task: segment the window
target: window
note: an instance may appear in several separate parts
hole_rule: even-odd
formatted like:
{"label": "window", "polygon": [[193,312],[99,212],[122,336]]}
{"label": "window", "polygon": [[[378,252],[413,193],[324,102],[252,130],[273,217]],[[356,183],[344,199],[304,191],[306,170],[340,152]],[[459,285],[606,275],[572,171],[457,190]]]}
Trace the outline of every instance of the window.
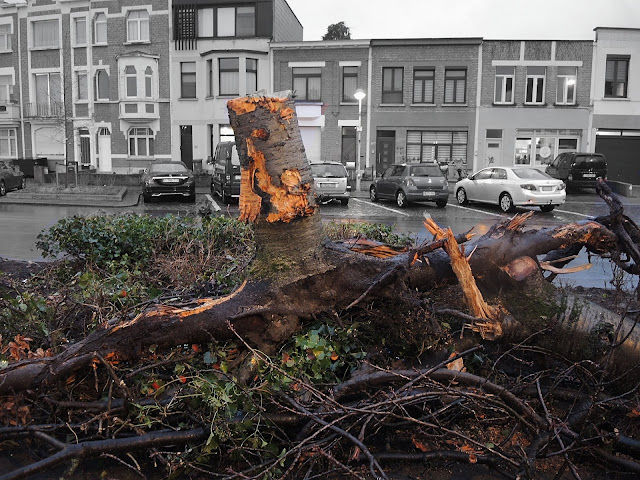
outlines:
{"label": "window", "polygon": [[59,45],[59,23],[57,19],[51,20],[37,21],[33,22],[33,47],[42,48],[57,48]]}
{"label": "window", "polygon": [[628,70],[630,58],[627,56],[623,57],[607,55],[605,78],[605,97],[614,98],[627,98],[628,80]]}
{"label": "window", "polygon": [[467,162],[467,131],[407,131],[407,158],[408,162],[444,162],[451,164],[459,159],[465,166]]}
{"label": "window", "polygon": [[2,128],[0,131],[0,157],[16,157],[17,155],[16,130],[12,128]]}
{"label": "window", "polygon": [[95,96],[96,100],[109,100],[109,81],[107,71],[102,69],[96,71],[95,78]]}
{"label": "window", "polygon": [[149,13],[145,10],[135,10],[129,12],[127,19],[127,42],[138,42],[149,41]]}
{"label": "window", "polygon": [[76,72],[77,92],[77,100],[88,100],[88,94],[87,73],[85,72]]}
{"label": "window", "polygon": [[151,67],[147,66],[145,70],[145,97],[148,98],[153,98],[153,71]]}
{"label": "window", "polygon": [[87,40],[86,29],[86,18],[82,17],[77,17],[79,18],[74,18],[75,45],[82,45],[86,44]]}
{"label": "window", "polygon": [[196,98],[196,62],[181,62],[181,98]]}
{"label": "window", "polygon": [[293,88],[299,100],[316,101],[321,101],[321,67],[293,67]]}
{"label": "window", "polygon": [[207,97],[213,97],[214,95],[214,86],[213,65],[213,61],[212,59],[208,59],[206,64],[207,66]]}
{"label": "window", "polygon": [[507,66],[496,66],[495,86],[494,103],[499,104],[512,104],[514,101],[514,91],[513,89],[515,73],[515,67]]}
{"label": "window", "polygon": [[220,124],[219,127],[219,141],[222,142],[234,142],[235,140],[235,136],[234,132],[232,128],[229,124]]}
{"label": "window", "polygon": [[61,88],[60,73],[44,73],[42,74],[35,74],[35,86],[36,90],[35,95],[38,110],[42,112],[43,115],[51,115],[56,114],[61,107]]}
{"label": "window", "polygon": [[198,30],[197,28],[198,37],[214,37],[214,8],[202,8],[197,11]]}
{"label": "window", "polygon": [[453,103],[464,104],[466,101],[466,69],[445,69],[445,84],[444,103]]}
{"label": "window", "polygon": [[351,103],[356,101],[354,97],[355,91],[357,90],[358,78],[358,66],[344,66],[343,69],[342,101],[345,102]]}
{"label": "window", "polygon": [[257,72],[258,62],[256,59],[252,59],[246,58],[246,93],[249,94],[253,93],[257,91]]}
{"label": "window", "polygon": [[0,103],[5,104],[10,102],[10,95],[12,88],[13,84],[11,75],[0,75]]}
{"label": "window", "polygon": [[531,66],[526,68],[526,92],[525,103],[530,104],[543,104],[545,100],[545,89],[546,67],[535,66]]}
{"label": "window", "polygon": [[434,79],[435,73],[434,69],[426,69],[416,68],[414,70],[413,85],[413,103],[425,103],[430,104],[434,103]]}
{"label": "window", "polygon": [[133,98],[137,97],[137,75],[135,67],[131,65],[125,66],[125,80],[126,88],[125,86],[126,97]]}
{"label": "window", "polygon": [[401,67],[386,67],[382,69],[383,80],[382,87],[382,104],[390,104],[394,103],[399,104],[403,103],[403,75],[404,69]]}
{"label": "window", "polygon": [[246,37],[255,36],[255,7],[252,6],[248,7],[225,7],[217,8],[217,37]]}
{"label": "window", "polygon": [[11,50],[11,24],[0,25],[0,51]]}
{"label": "window", "polygon": [[138,156],[149,157],[154,155],[154,142],[153,133],[150,128],[134,127],[129,130],[129,156]]}
{"label": "window", "polygon": [[556,103],[559,104],[575,104],[576,93],[577,67],[558,67]]}
{"label": "window", "polygon": [[341,156],[341,160],[343,164],[347,164],[349,162],[353,163],[356,162],[357,148],[357,138],[356,127],[342,127],[342,135]]}
{"label": "window", "polygon": [[219,75],[220,95],[239,95],[239,58],[219,58]]}
{"label": "window", "polygon": [[94,43],[107,43],[107,16],[103,13],[97,13],[94,19]]}

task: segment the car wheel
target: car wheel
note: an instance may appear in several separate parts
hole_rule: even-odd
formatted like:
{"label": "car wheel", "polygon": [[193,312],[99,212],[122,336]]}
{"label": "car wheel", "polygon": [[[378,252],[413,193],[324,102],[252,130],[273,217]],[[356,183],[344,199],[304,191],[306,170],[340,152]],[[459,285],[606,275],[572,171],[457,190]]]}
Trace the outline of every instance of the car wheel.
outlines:
{"label": "car wheel", "polygon": [[2,196],[6,195],[6,187],[4,181],[0,181],[0,196]]}
{"label": "car wheel", "polygon": [[511,212],[514,208],[512,197],[507,193],[504,193],[500,196],[499,201],[499,205],[503,212],[508,213],[506,212]]}
{"label": "car wheel", "polygon": [[379,199],[378,195],[377,197],[377,192],[375,187],[373,186],[371,186],[369,194],[370,200],[373,202],[377,202]]}
{"label": "car wheel", "polygon": [[438,208],[444,208],[447,204],[447,200],[437,200],[435,203]]}
{"label": "car wheel", "polygon": [[19,189],[25,189],[26,187],[26,178],[23,177],[20,184]]}
{"label": "car wheel", "polygon": [[347,206],[349,202],[349,199],[348,198],[344,198],[339,201],[341,201],[341,205],[343,206]]}
{"label": "car wheel", "polygon": [[408,202],[407,199],[405,192],[401,190],[399,190],[396,194],[396,202],[398,206],[398,207],[402,208],[406,207]]}
{"label": "car wheel", "polygon": [[467,204],[468,200],[464,188],[459,188],[456,193],[456,198],[458,203],[462,205]]}
{"label": "car wheel", "polygon": [[540,210],[543,212],[552,212],[555,207],[555,205],[542,205],[541,207],[540,205]]}

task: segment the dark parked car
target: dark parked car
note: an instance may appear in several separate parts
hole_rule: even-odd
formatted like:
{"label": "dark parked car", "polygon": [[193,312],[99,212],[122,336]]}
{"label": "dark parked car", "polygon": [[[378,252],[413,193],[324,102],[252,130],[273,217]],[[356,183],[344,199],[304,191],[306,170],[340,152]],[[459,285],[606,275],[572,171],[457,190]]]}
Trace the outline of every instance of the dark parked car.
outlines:
{"label": "dark parked car", "polygon": [[225,204],[230,204],[233,198],[239,198],[240,192],[240,182],[241,178],[240,161],[236,147],[235,142],[220,142],[217,146],[212,161],[214,167],[211,180],[211,194],[219,196]]}
{"label": "dark parked car", "polygon": [[26,180],[24,175],[19,168],[6,161],[0,161],[0,196],[4,196],[9,190],[26,188]]}
{"label": "dark parked car", "polygon": [[551,176],[558,179],[563,180],[568,187],[574,187],[595,188],[597,179],[600,178],[606,179],[607,171],[607,164],[604,155],[597,153],[567,152],[558,155],[546,168],[545,172]]}
{"label": "dark parked car", "polygon": [[446,206],[449,194],[448,183],[438,164],[416,163],[418,164],[395,164],[388,167],[381,176],[375,179],[370,188],[370,198],[374,203],[380,199],[394,199],[399,207],[405,207],[409,202],[420,201],[434,201],[438,207],[442,208]]}
{"label": "dark parked car", "polygon": [[142,176],[142,190],[144,201],[147,202],[153,199],[163,197],[187,197],[189,202],[195,202],[195,182],[193,174],[183,162],[177,162],[167,160],[151,163]]}
{"label": "dark parked car", "polygon": [[322,162],[320,163],[312,163],[310,166],[315,186],[316,193],[320,202],[327,202],[333,200],[340,200],[341,204],[347,206],[349,201],[351,188],[348,184],[348,176],[345,166],[339,162]]}

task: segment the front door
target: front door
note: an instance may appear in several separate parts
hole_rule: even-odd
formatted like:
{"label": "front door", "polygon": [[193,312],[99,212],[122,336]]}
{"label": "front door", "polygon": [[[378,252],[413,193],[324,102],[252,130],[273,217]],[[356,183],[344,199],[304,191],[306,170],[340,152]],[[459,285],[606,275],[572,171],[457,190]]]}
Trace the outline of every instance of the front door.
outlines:
{"label": "front door", "polygon": [[486,139],[485,158],[485,164],[478,167],[482,168],[492,166],[501,165],[501,140],[497,139]]}
{"label": "front door", "polygon": [[91,166],[91,157],[90,140],[89,129],[79,129],[80,151],[80,163],[82,169],[89,169]]}
{"label": "front door", "polygon": [[376,172],[380,173],[385,171],[387,167],[395,162],[395,131],[378,131],[377,136],[377,142],[376,149],[377,153],[376,164]]}
{"label": "front door", "polygon": [[192,129],[192,125],[180,125],[181,141],[180,145],[181,153],[181,161],[192,171],[193,167]]}

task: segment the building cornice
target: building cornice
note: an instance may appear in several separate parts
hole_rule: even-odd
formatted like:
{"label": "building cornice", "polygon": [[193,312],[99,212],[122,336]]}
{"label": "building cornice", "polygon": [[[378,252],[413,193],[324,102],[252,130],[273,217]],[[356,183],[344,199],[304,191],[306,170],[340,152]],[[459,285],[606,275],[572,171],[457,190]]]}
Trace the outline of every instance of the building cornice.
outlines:
{"label": "building cornice", "polygon": [[370,44],[370,40],[328,40],[326,41],[309,41],[287,42],[271,42],[270,46],[272,50],[283,50],[303,48],[308,49],[321,49],[368,48]]}

